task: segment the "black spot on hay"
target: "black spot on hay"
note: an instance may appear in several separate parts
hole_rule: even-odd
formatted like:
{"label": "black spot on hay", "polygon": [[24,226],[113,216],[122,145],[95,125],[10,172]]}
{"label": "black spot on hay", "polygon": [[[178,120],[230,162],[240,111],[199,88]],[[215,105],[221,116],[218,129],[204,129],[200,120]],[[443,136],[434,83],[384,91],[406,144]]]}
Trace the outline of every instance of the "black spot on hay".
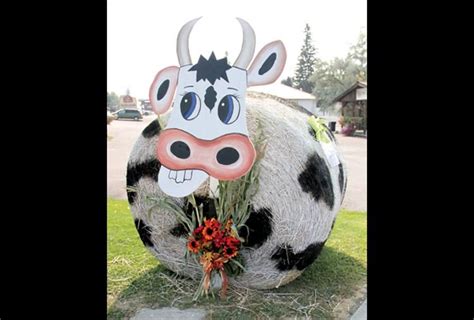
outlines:
{"label": "black spot on hay", "polygon": [[284,244],[277,247],[271,259],[277,260],[276,268],[281,271],[287,271],[293,269],[295,266],[297,270],[302,270],[314,262],[319,255],[321,251],[324,246],[325,242],[323,242],[310,244],[305,250],[295,254],[292,247]]}
{"label": "black spot on hay", "polygon": [[141,178],[146,177],[150,177],[157,181],[158,179],[158,175],[161,164],[157,159],[152,159],[145,162],[131,166],[132,165],[127,165],[127,175],[126,179],[127,191],[127,195],[129,204],[133,204],[135,200],[136,196],[136,192],[128,190],[128,187],[133,187]]}
{"label": "black spot on hay", "polygon": [[317,153],[313,153],[308,159],[305,165],[305,169],[298,175],[298,180],[303,191],[311,194],[313,198],[317,201],[321,199],[327,204],[330,209],[332,209],[334,205],[334,194],[333,187],[329,170],[325,162]]}
{"label": "black spot on hay", "polygon": [[345,195],[347,187],[347,185],[348,179],[346,174],[345,178],[344,187],[343,195]]}
{"label": "black spot on hay", "polygon": [[[202,204],[203,206],[203,211],[204,217],[209,218],[207,219],[213,218],[217,218],[217,216],[214,199],[212,198],[195,196],[195,200],[198,207]],[[191,203],[187,203],[187,214],[190,218],[192,213],[193,207]]]}
{"label": "black spot on hay", "polygon": [[188,233],[185,227],[182,224],[178,224],[170,230],[170,234],[176,237],[185,237],[189,234]]}
{"label": "black spot on hay", "polygon": [[338,168],[339,166],[339,173],[338,180],[341,193],[342,194],[344,190],[344,176],[343,167],[342,163],[339,163]]}
{"label": "black spot on hay", "polygon": [[[198,207],[202,204],[203,206],[203,212],[205,217],[209,219],[215,217],[213,218],[217,218],[217,215],[215,206],[214,199],[211,198],[195,196],[196,203]],[[169,231],[173,236],[180,237],[188,237],[188,232],[184,225],[179,223]],[[187,201],[186,202],[183,208],[186,212],[187,217],[191,219],[193,210],[193,205]]]}
{"label": "black spot on hay", "polygon": [[262,208],[256,211],[252,209],[249,217],[245,224],[249,228],[243,227],[239,229],[239,235],[243,238],[247,240],[243,245],[246,247],[251,247],[258,248],[269,238],[272,233],[272,214],[270,208]]}
{"label": "black spot on hay", "polygon": [[157,135],[160,131],[161,129],[158,120],[153,120],[142,132],[142,136],[145,138],[151,138]]}
{"label": "black spot on hay", "polygon": [[143,220],[139,219],[134,219],[135,226],[139,234],[140,238],[145,246],[153,247],[153,244],[151,240],[151,228],[144,223]]}

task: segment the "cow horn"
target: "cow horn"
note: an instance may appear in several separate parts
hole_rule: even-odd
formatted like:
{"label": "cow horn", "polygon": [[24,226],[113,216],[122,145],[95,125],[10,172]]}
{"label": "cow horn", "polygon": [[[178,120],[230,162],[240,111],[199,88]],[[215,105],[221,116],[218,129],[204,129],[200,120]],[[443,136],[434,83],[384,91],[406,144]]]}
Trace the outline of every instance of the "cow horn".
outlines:
{"label": "cow horn", "polygon": [[202,17],[200,17],[186,23],[181,29],[178,35],[177,40],[177,54],[180,67],[181,66],[188,65],[192,64],[191,56],[189,50],[189,39],[190,33],[194,25]]}
{"label": "cow horn", "polygon": [[243,39],[241,51],[239,55],[234,64],[235,67],[243,69],[246,69],[250,63],[253,57],[255,50],[255,34],[253,29],[248,22],[240,18],[237,18],[241,25],[243,33]]}

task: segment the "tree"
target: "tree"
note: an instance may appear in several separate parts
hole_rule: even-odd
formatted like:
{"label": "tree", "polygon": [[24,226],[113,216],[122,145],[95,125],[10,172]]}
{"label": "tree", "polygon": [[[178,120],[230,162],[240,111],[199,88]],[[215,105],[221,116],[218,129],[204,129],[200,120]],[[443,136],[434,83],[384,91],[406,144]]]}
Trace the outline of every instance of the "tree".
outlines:
{"label": "tree", "polygon": [[310,79],[314,86],[313,94],[318,97],[318,105],[321,109],[326,110],[330,106],[333,99],[356,82],[357,80],[356,73],[357,75],[357,68],[351,60],[347,59],[336,58],[328,62],[318,61],[316,64],[316,71]]}
{"label": "tree", "polygon": [[281,81],[281,83],[288,86],[293,87],[293,81],[291,77],[287,77],[287,78]]}
{"label": "tree", "polygon": [[358,72],[359,72],[358,76],[360,79],[360,81],[367,81],[367,38],[365,33],[361,32],[358,37],[358,41],[355,45],[351,46],[348,55],[348,59],[354,60],[354,62],[359,68]]}
{"label": "tree", "polygon": [[318,105],[321,109],[325,110],[329,108],[333,99],[351,86],[357,81],[367,81],[367,62],[366,35],[361,33],[356,44],[351,46],[346,58],[335,58],[328,62],[322,61],[316,58],[315,65],[315,71],[309,80],[313,85],[313,94],[318,97]]}
{"label": "tree", "polygon": [[107,107],[109,108],[117,106],[119,103],[119,98],[115,92],[111,92],[110,95],[107,91]]}
{"label": "tree", "polygon": [[301,89],[306,92],[311,93],[314,87],[313,83],[309,80],[311,76],[314,72],[314,64],[316,60],[315,56],[316,52],[316,48],[312,44],[312,42],[310,26],[306,23],[304,31],[305,36],[304,41],[298,60],[297,69],[295,73],[294,79],[294,83],[295,87]]}

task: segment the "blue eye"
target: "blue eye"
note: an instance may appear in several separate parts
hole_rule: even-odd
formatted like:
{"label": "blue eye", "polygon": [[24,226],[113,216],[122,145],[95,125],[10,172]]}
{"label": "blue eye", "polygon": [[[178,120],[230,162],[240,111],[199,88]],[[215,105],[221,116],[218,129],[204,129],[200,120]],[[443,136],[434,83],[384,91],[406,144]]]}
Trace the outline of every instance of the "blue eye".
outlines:
{"label": "blue eye", "polygon": [[195,119],[199,113],[200,111],[200,100],[198,96],[194,93],[192,92],[188,92],[190,93],[185,94],[182,99],[180,105],[181,112],[184,119],[189,120]]}
{"label": "blue eye", "polygon": [[236,97],[232,95],[228,95],[221,99],[219,103],[218,110],[218,115],[221,121],[226,124],[230,124],[236,121],[236,120],[239,116],[240,110],[240,104]]}

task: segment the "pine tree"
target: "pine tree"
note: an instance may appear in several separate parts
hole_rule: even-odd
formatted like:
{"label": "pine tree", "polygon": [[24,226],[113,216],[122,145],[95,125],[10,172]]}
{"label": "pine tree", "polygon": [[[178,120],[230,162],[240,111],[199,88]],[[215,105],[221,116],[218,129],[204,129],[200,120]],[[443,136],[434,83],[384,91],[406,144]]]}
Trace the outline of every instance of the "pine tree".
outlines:
{"label": "pine tree", "polygon": [[313,89],[313,84],[308,80],[312,75],[314,71],[314,64],[316,60],[315,56],[316,52],[316,48],[312,44],[310,25],[306,24],[304,31],[305,36],[304,41],[298,60],[297,69],[295,73],[294,79],[294,83],[295,87],[301,89],[306,92],[311,93]]}
{"label": "pine tree", "polygon": [[290,87],[293,87],[293,81],[291,77],[287,77],[287,78],[281,81],[281,83]]}

